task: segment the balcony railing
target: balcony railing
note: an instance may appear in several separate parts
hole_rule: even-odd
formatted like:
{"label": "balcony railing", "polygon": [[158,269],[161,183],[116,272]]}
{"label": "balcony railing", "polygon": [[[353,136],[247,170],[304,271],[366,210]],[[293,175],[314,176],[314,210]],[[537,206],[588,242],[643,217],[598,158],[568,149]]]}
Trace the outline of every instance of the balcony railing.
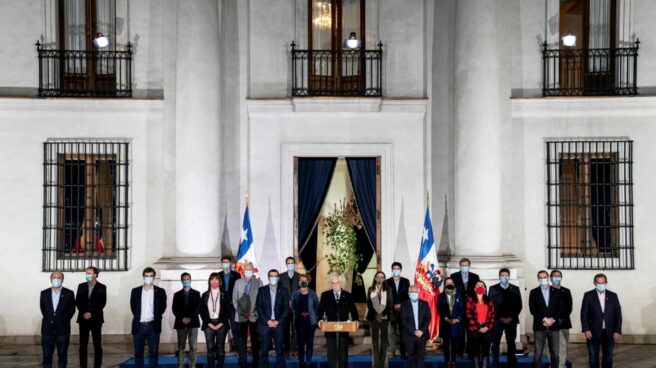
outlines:
{"label": "balcony railing", "polygon": [[548,49],[546,43],[543,44],[543,96],[596,96],[637,95],[637,61],[639,45],[639,39],[630,47],[626,47],[602,49]]}
{"label": "balcony railing", "polygon": [[39,88],[38,92],[40,97],[132,97],[132,55],[131,44],[127,44],[127,49],[123,51],[85,50],[66,50],[45,48],[37,41],[37,47],[39,63]]}
{"label": "balcony railing", "polygon": [[382,97],[382,42],[379,42],[377,50],[354,49],[350,50],[301,50],[295,49],[295,43],[292,43],[292,96],[343,96]]}

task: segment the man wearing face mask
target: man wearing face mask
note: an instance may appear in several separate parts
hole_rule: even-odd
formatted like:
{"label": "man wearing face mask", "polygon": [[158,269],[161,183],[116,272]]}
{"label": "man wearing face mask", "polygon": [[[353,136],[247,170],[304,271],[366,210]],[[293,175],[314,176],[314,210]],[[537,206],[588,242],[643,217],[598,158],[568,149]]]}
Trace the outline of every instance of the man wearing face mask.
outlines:
{"label": "man wearing face mask", "polygon": [[96,280],[100,271],[95,267],[90,266],[85,269],[85,282],[79,284],[76,295],[76,304],[78,311],[77,323],[79,324],[79,342],[80,340],[79,354],[80,364],[81,368],[86,368],[88,356],[87,352],[89,336],[90,332],[92,336],[94,349],[94,368],[100,368],[102,364],[102,358],[103,352],[101,338],[101,331],[104,320],[103,310],[106,304],[106,286]]}
{"label": "man wearing face mask", "polygon": [[392,262],[392,276],[386,280],[387,286],[392,293],[393,311],[393,316],[388,333],[389,351],[394,357],[396,353],[396,335],[398,330],[400,342],[400,354],[402,359],[406,359],[406,354],[405,345],[403,341],[403,330],[400,321],[400,311],[402,303],[408,300],[408,292],[410,285],[410,283],[408,279],[401,276],[402,268],[402,264],[399,262]]}
{"label": "man wearing face mask", "polygon": [[195,367],[196,363],[196,351],[198,330],[200,326],[199,318],[201,299],[200,292],[191,288],[191,275],[185,271],[181,276],[182,289],[174,294],[172,306],[172,312],[175,317],[174,328],[177,332],[178,344],[178,367],[182,368],[184,364],[185,349],[187,341],[189,342],[189,353],[190,367]]}
{"label": "man wearing face mask", "polygon": [[67,353],[70,340],[71,329],[70,322],[75,313],[75,297],[72,290],[62,287],[64,276],[62,272],[56,271],[50,274],[51,287],[40,292],[40,308],[42,316],[41,332],[42,338],[43,367],[52,367],[53,361],[53,354],[56,346],[58,358],[58,367],[63,368],[67,366]]}
{"label": "man wearing face mask", "polygon": [[[290,303],[293,293],[299,289],[299,282],[300,274],[296,271],[295,258],[290,256],[286,258],[286,271],[280,277],[279,283],[281,287],[283,287],[288,291]],[[291,303],[290,306],[290,314],[287,319],[288,323],[285,327],[285,331],[284,350],[288,357],[292,357],[296,354],[297,348],[294,324],[294,320],[291,314]]]}
{"label": "man wearing face mask", "polygon": [[419,299],[419,288],[416,284],[409,287],[409,300],[402,304],[400,316],[404,337],[403,339],[406,345],[406,351],[408,355],[405,368],[424,368],[425,346],[430,334],[428,330],[431,319],[431,312],[427,302]]}
{"label": "man wearing face mask", "polygon": [[257,368],[259,365],[259,359],[260,347],[257,330],[257,314],[255,310],[258,292],[262,285],[262,281],[254,277],[253,265],[250,262],[244,265],[244,277],[237,280],[234,285],[232,299],[233,307],[235,310],[235,319],[239,332],[239,338],[238,353],[239,357],[238,362],[240,368],[247,368],[247,341],[249,334],[251,339],[252,361],[252,367]]}
{"label": "man wearing face mask", "polygon": [[228,256],[223,256],[221,260],[222,272],[221,271],[222,281],[221,288],[224,294],[227,299],[228,307],[229,325],[232,336],[232,346],[233,350],[238,350],[239,342],[239,331],[235,321],[235,313],[232,301],[233,288],[236,281],[241,277],[240,273],[232,270],[232,258]]}
{"label": "man wearing face mask", "polygon": [[286,357],[283,350],[284,330],[289,314],[290,304],[287,290],[278,285],[279,278],[279,274],[277,270],[273,269],[268,272],[269,285],[263,286],[259,289],[256,302],[256,310],[258,318],[258,331],[260,342],[260,358],[259,360],[260,368],[268,368],[268,353],[272,340],[274,341],[276,354],[276,368],[282,368],[286,367]]}
{"label": "man wearing face mask", "polygon": [[517,331],[517,326],[519,322],[519,315],[522,309],[522,300],[519,287],[509,282],[510,272],[509,268],[503,268],[499,270],[499,278],[500,282],[490,287],[488,295],[490,299],[494,302],[495,312],[495,320],[492,332],[492,367],[499,367],[500,344],[502,335],[505,333],[507,346],[508,368],[513,368],[517,366],[516,351],[516,347],[515,343]]}
{"label": "man wearing face mask", "polygon": [[600,349],[602,356],[602,368],[612,368],[613,364],[613,354],[615,343],[621,335],[622,325],[622,314],[619,299],[617,294],[607,289],[607,276],[601,273],[594,276],[594,281],[595,289],[589,291],[584,294],[581,309],[581,322],[582,330],[585,336],[588,349],[589,359],[589,367],[594,368],[599,367],[599,355]]}
{"label": "man wearing face mask", "polygon": [[549,285],[549,275],[547,271],[541,270],[537,275],[539,286],[531,291],[529,297],[529,306],[530,312],[533,316],[533,327],[535,338],[535,346],[534,363],[535,367],[542,367],[542,354],[544,347],[546,341],[548,343],[551,367],[559,367],[559,336],[558,332],[563,309],[562,305],[561,294],[559,290]]}
{"label": "man wearing face mask", "polygon": [[[321,294],[318,310],[318,317],[322,319],[319,323],[319,328],[324,321],[354,321],[359,328],[359,315],[352,296],[349,292],[341,289],[341,283],[340,276],[333,273],[330,277],[330,281],[332,289],[325,291]],[[325,332],[328,362],[328,368],[348,368],[348,332]]]}
{"label": "man wearing face mask", "polygon": [[552,270],[550,275],[551,279],[552,287],[559,290],[561,294],[562,306],[563,307],[559,323],[559,356],[560,364],[558,368],[565,368],[567,356],[567,346],[569,339],[569,331],[572,327],[570,317],[573,307],[573,301],[571,293],[569,289],[561,285],[562,281],[562,272],[559,270]]}
{"label": "man wearing face mask", "polygon": [[[467,258],[461,258],[459,262],[460,270],[451,274],[450,276],[453,280],[457,290],[464,298],[470,297],[474,298],[476,296],[475,289],[476,283],[481,280],[478,275],[470,271],[471,261]],[[464,343],[460,345],[461,350],[459,355],[463,355],[464,351],[469,351],[467,344],[468,335],[466,333],[466,326],[470,323],[465,315],[465,320],[462,324],[462,333],[465,338]]]}
{"label": "man wearing face mask", "polygon": [[146,340],[148,340],[149,356],[150,367],[158,367],[158,351],[162,322],[162,316],[166,309],[166,305],[167,299],[165,290],[153,284],[156,273],[154,269],[150,267],[146,267],[142,272],[143,280],[143,285],[132,289],[131,293],[130,302],[131,311],[133,315],[131,334],[133,335],[135,363],[135,367],[144,367],[144,351]]}

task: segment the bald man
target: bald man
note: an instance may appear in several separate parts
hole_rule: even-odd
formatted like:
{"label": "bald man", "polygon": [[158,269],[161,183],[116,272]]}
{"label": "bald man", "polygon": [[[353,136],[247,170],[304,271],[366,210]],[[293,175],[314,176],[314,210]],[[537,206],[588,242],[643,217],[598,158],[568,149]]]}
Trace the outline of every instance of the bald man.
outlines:
{"label": "bald man", "polygon": [[40,292],[40,308],[42,315],[42,323],[41,327],[43,360],[42,367],[47,368],[52,367],[54,350],[56,345],[58,357],[58,367],[63,368],[67,366],[67,354],[71,332],[71,321],[76,311],[75,299],[73,291],[62,286],[64,280],[64,276],[62,272],[56,271],[50,275],[50,287]]}

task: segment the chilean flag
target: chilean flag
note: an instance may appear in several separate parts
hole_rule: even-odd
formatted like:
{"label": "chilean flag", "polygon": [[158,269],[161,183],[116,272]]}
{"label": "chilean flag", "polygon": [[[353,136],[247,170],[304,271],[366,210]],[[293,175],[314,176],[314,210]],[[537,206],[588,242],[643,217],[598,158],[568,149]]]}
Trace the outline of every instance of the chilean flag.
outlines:
{"label": "chilean flag", "polygon": [[440,275],[437,259],[437,255],[430,216],[428,207],[426,211],[421,245],[416,270],[414,283],[420,287],[420,299],[428,302],[431,312],[431,322],[429,326],[429,340],[433,340],[438,336],[439,330],[439,318],[436,307],[439,294],[439,288],[434,286],[433,279]]}
{"label": "chilean flag", "polygon": [[254,246],[253,245],[253,236],[250,221],[248,205],[247,205],[245,210],[238,251],[237,260],[235,267],[235,271],[239,272],[243,278],[244,274],[244,266],[249,262],[253,264],[254,277],[259,278],[259,271],[257,265]]}

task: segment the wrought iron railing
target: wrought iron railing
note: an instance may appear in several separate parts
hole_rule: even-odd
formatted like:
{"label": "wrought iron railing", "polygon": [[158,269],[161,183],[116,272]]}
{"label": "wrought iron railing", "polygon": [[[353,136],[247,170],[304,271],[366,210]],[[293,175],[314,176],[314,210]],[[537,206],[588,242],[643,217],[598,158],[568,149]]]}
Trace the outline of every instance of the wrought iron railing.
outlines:
{"label": "wrought iron railing", "polygon": [[630,47],[625,47],[601,49],[549,49],[545,41],[543,45],[543,96],[603,96],[626,95],[637,95],[637,61],[639,45],[639,39]]}
{"label": "wrought iron railing", "polygon": [[292,96],[351,96],[382,97],[382,41],[378,45],[378,49],[374,50],[357,49],[347,50],[300,50],[295,48],[296,44],[292,41]]}
{"label": "wrought iron railing", "polygon": [[119,51],[113,50],[66,50],[46,48],[36,42],[39,62],[39,96],[46,97],[132,97],[132,46],[128,43],[126,50]]}

